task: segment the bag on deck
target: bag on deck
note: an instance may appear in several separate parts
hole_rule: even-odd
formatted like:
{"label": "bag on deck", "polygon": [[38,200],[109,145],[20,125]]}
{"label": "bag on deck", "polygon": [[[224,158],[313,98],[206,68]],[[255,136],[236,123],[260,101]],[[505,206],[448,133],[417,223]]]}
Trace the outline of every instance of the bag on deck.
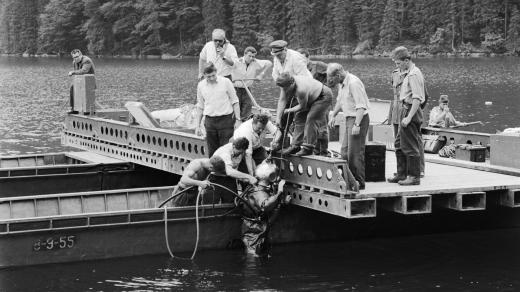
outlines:
{"label": "bag on deck", "polygon": [[442,147],[446,144],[446,139],[444,136],[434,135],[422,135],[423,140],[424,152],[437,154]]}

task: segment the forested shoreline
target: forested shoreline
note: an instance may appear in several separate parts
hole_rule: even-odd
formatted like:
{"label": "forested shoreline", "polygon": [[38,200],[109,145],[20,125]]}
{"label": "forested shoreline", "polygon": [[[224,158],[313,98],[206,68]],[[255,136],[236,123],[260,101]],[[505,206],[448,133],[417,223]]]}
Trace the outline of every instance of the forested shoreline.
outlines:
{"label": "forested shoreline", "polygon": [[268,44],[274,39],[286,39],[293,48],[308,48],[313,55],[384,55],[397,45],[406,45],[419,55],[446,54],[464,55],[472,53],[489,54],[518,54],[520,50],[520,0],[344,0],[291,0],[283,1],[261,0],[0,0],[0,53],[30,55],[41,54],[64,55],[76,47],[94,56],[128,56],[163,55],[170,56],[197,55],[214,28],[224,28],[228,33],[228,37],[240,53],[246,46],[253,45],[264,53],[268,53]]}

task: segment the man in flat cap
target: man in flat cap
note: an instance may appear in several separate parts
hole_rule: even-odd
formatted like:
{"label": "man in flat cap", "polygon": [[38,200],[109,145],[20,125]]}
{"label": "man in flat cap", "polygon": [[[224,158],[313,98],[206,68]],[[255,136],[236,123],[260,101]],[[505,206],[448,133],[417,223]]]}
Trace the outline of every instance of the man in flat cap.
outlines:
{"label": "man in flat cap", "polygon": [[207,42],[200,53],[199,62],[199,75],[198,73],[199,80],[204,77],[203,71],[208,63],[212,63],[217,69],[217,75],[231,79],[231,74],[234,63],[238,56],[235,48],[226,38],[225,31],[217,28],[212,31],[212,41]]}
{"label": "man in flat cap", "polygon": [[[283,72],[276,80],[276,84],[282,88],[284,98],[297,100],[297,103],[292,103],[289,107],[284,109],[283,114],[294,114],[295,129],[293,135],[293,140],[290,147],[282,152],[282,154],[293,154],[297,156],[311,155],[316,144],[320,125],[326,122],[326,117],[332,102],[332,93],[331,89],[320,82],[311,77],[303,76],[291,76],[288,72]],[[303,129],[300,125],[304,125]]]}
{"label": "man in flat cap", "polygon": [[[270,45],[272,55],[274,56],[273,61],[273,67],[272,76],[275,81],[282,73],[286,72],[292,76],[303,76],[311,79],[313,78],[311,73],[307,68],[307,59],[301,54],[294,50],[287,48],[287,42],[282,40],[272,41]],[[284,115],[284,109],[295,105],[296,100],[288,100],[282,87],[281,89],[277,108],[276,123],[285,130],[289,124],[290,125],[294,114],[288,114]],[[303,141],[303,136],[298,137],[293,135],[293,139],[298,139],[297,144],[301,144]],[[303,128],[306,124],[295,124],[295,127]],[[272,150],[279,150],[283,145],[279,144]]]}

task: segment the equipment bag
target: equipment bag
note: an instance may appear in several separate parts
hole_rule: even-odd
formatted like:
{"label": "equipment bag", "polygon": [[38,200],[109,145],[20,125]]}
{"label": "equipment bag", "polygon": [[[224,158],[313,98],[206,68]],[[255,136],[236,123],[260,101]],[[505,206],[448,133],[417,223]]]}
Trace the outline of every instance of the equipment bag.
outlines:
{"label": "equipment bag", "polygon": [[429,135],[423,134],[422,136],[423,140],[424,152],[437,154],[442,147],[446,144],[446,139],[444,136],[434,135]]}

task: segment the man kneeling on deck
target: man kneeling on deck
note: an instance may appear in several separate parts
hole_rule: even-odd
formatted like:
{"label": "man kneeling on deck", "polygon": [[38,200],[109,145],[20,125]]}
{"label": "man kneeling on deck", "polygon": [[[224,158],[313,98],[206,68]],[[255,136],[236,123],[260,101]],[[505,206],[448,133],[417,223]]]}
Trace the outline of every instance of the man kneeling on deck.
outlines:
{"label": "man kneeling on deck", "polygon": [[235,195],[237,192],[237,185],[236,180],[244,181],[254,185],[258,180],[253,176],[242,172],[237,169],[242,161],[249,146],[249,141],[243,137],[239,137],[231,142],[218,148],[213,155],[221,157],[225,164],[226,176],[211,176],[208,180],[212,183],[220,185],[205,189],[203,197],[203,204],[230,203],[234,201]]}
{"label": "man kneeling on deck", "polygon": [[211,158],[206,158],[196,159],[190,162],[186,168],[179,182],[174,190],[174,194],[179,194],[172,200],[173,206],[184,206],[195,205],[197,194],[198,196],[199,189],[207,189],[211,184],[208,180],[209,175],[213,173],[217,176],[226,176],[226,169],[225,162],[218,156],[213,155]]}
{"label": "man kneeling on deck", "polygon": [[247,253],[259,256],[268,254],[269,250],[269,230],[280,210],[280,205],[289,203],[291,199],[291,195],[282,196],[283,188],[285,183],[284,179],[280,182],[275,190],[273,184],[277,176],[277,170],[274,164],[264,162],[255,169],[255,174],[258,179],[258,184],[249,187],[243,192],[242,197],[245,202],[241,202],[242,212],[242,238]]}

